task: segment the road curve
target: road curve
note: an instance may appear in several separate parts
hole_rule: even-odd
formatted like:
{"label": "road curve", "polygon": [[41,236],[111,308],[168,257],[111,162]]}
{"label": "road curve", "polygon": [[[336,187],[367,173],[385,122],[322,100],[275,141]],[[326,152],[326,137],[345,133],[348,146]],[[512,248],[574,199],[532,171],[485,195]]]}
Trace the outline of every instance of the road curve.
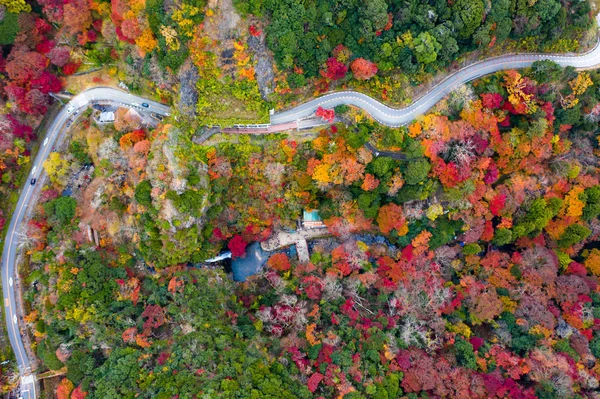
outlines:
{"label": "road curve", "polygon": [[[49,154],[55,142],[66,131],[65,124],[79,115],[81,110],[89,105],[91,101],[98,100],[109,101],[135,107],[162,115],[169,115],[170,108],[161,104],[111,88],[97,87],[83,92],[72,99],[67,105],[62,108],[49,127],[34,162],[29,176],[22,191],[8,228],[2,255],[2,283],[6,324],[9,339],[14,352],[21,377],[21,396],[25,399],[33,399],[37,398],[35,375],[32,373],[31,364],[23,343],[19,328],[24,327],[17,312],[14,288],[17,283],[15,268],[18,243],[19,229],[24,219],[29,216],[34,204],[30,204],[30,200],[34,193],[35,185],[30,184],[31,179],[39,179],[44,172],[43,163]],[[148,103],[149,107],[145,108],[140,107],[142,102]]]}
{"label": "road curve", "polygon": [[[57,140],[66,130],[67,122],[76,117],[78,112],[95,100],[112,102],[163,115],[169,115],[170,107],[112,88],[96,87],[83,92],[73,98],[67,105],[62,108],[48,129],[44,140],[32,165],[32,169],[11,219],[5,241],[2,256],[2,278],[6,323],[9,337],[21,376],[21,396],[25,399],[37,399],[35,375],[31,369],[31,363],[27,355],[19,330],[22,323],[17,313],[14,287],[16,283],[15,264],[18,241],[18,228],[31,211],[29,203],[34,191],[35,185],[30,184],[31,179],[39,179],[44,172],[42,165]],[[450,92],[463,84],[479,77],[505,69],[516,69],[528,67],[535,61],[552,60],[562,66],[572,66],[579,69],[591,68],[600,65],[600,48],[598,44],[593,50],[585,54],[579,55],[524,54],[496,57],[470,65],[449,76],[436,86],[432,90],[408,107],[401,109],[391,108],[364,94],[352,91],[348,91],[331,93],[304,103],[287,111],[276,113],[271,116],[271,125],[288,124],[313,116],[318,107],[330,108],[344,104],[352,105],[362,108],[370,114],[380,123],[390,126],[398,126],[406,124],[429,109]],[[140,108],[142,102],[149,103],[149,108]]]}
{"label": "road curve", "polygon": [[508,69],[517,69],[530,67],[534,61],[550,60],[555,62],[563,67],[572,66],[578,69],[588,69],[600,65],[600,43],[597,43],[593,50],[581,55],[525,54],[508,55],[492,58],[469,65],[447,77],[430,91],[409,106],[401,109],[392,108],[364,94],[353,91],[334,92],[319,97],[286,111],[277,113],[271,116],[271,124],[286,123],[308,117],[313,116],[318,107],[329,108],[344,104],[357,106],[363,109],[381,124],[394,127],[408,124],[418,116],[424,113],[449,93],[463,84],[488,74]]}

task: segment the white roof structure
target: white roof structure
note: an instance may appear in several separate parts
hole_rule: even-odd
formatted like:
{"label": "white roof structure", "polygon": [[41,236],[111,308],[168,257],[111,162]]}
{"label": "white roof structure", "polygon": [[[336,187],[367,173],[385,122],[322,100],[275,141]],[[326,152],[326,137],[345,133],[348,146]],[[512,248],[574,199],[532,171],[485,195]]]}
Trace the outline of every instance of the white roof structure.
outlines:
{"label": "white roof structure", "polygon": [[115,121],[115,113],[113,112],[102,112],[99,117],[97,121],[99,123],[111,123]]}

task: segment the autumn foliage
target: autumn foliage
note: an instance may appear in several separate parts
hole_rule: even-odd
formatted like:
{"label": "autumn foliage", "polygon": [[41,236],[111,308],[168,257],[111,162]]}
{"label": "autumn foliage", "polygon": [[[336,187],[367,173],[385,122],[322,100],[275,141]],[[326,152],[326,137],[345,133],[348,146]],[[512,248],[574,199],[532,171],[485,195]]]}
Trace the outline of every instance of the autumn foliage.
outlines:
{"label": "autumn foliage", "polygon": [[337,59],[333,57],[329,57],[326,63],[326,70],[321,72],[322,76],[326,77],[332,80],[337,80],[341,79],[345,77],[348,70],[348,67]]}
{"label": "autumn foliage", "polygon": [[332,109],[325,109],[321,107],[318,107],[315,113],[316,116],[321,117],[321,118],[329,123],[333,123],[333,121],[335,117],[335,111]]}
{"label": "autumn foliage", "polygon": [[65,378],[63,378],[59,384],[56,390],[56,393],[57,399],[69,399],[72,391],[74,390],[74,384],[69,380]]}
{"label": "autumn foliage", "polygon": [[378,69],[376,64],[372,62],[362,58],[358,58],[353,60],[351,64],[351,69],[353,74],[356,79],[361,80],[367,80],[371,78],[376,75]]}
{"label": "autumn foliage", "polygon": [[278,253],[280,254],[275,254],[270,257],[267,263],[268,266],[275,270],[280,271],[284,271],[289,270],[291,266],[289,260],[289,259],[285,253]]}
{"label": "autumn foliage", "polygon": [[237,258],[239,257],[244,258],[245,254],[246,247],[248,243],[239,235],[235,235],[230,241],[228,245],[228,247],[231,252],[233,258]]}

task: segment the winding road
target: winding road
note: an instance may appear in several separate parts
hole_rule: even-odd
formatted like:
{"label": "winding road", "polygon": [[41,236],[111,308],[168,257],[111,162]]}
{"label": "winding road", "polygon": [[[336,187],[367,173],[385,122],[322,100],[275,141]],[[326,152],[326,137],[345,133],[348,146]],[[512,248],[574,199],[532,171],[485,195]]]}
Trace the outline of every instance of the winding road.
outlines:
{"label": "winding road", "polygon": [[395,127],[407,124],[431,108],[449,93],[465,83],[476,79],[482,76],[507,69],[518,69],[530,67],[534,61],[551,60],[564,67],[572,66],[578,69],[589,69],[600,65],[600,45],[596,44],[593,50],[587,53],[580,55],[523,54],[502,56],[488,59],[467,66],[446,78],[430,91],[409,106],[401,109],[392,108],[364,94],[352,91],[333,92],[314,99],[289,110],[271,115],[271,125],[280,124],[313,116],[318,107],[330,109],[341,104],[352,105],[362,108],[380,123],[388,126]]}
{"label": "winding road", "polygon": [[[54,144],[83,110],[94,101],[110,102],[167,116],[170,111],[170,107],[112,88],[97,87],[83,92],[76,96],[62,108],[49,127],[39,151],[33,163],[29,178],[21,194],[9,226],[2,255],[2,282],[7,330],[21,376],[21,396],[25,399],[37,398],[36,380],[19,331],[25,328],[17,313],[14,287],[16,286],[15,262],[19,238],[19,227],[28,216],[34,204],[29,203],[37,186],[30,184],[31,179],[39,179],[44,172],[43,164]],[[343,104],[352,105],[362,108],[380,123],[390,126],[398,126],[406,124],[435,105],[443,97],[461,85],[484,75],[507,69],[516,69],[528,67],[534,62],[549,59],[564,67],[571,66],[580,69],[589,69],[600,65],[600,47],[598,43],[593,50],[585,54],[579,55],[523,54],[501,56],[472,64],[449,76],[425,95],[408,107],[401,109],[392,108],[364,94],[352,91],[334,92],[312,100],[286,111],[277,113],[271,116],[270,129],[276,129],[276,125],[289,125],[306,118],[312,117],[318,107],[331,108]],[[265,129],[265,125],[256,125],[256,129]],[[252,133],[252,126],[244,125],[250,129],[247,133]],[[149,104],[147,108],[141,106],[142,102]]]}
{"label": "winding road", "polygon": [[[28,217],[35,204],[29,203],[36,188],[35,184],[31,184],[32,179],[39,180],[44,172],[43,163],[51,151],[54,144],[70,125],[92,101],[109,101],[118,105],[133,106],[141,110],[145,110],[166,116],[170,113],[170,108],[164,105],[111,88],[98,87],[86,91],[73,98],[67,105],[62,108],[49,127],[32,166],[30,174],[21,194],[10,222],[7,233],[2,255],[2,284],[4,300],[6,324],[9,339],[14,352],[21,377],[21,395],[23,399],[33,399],[38,397],[35,376],[32,372],[32,364],[27,355],[20,332],[20,328],[24,332],[25,327],[18,315],[14,289],[17,283],[17,278],[15,270],[20,227],[24,219]],[[148,103],[149,108],[141,107],[142,102]]]}

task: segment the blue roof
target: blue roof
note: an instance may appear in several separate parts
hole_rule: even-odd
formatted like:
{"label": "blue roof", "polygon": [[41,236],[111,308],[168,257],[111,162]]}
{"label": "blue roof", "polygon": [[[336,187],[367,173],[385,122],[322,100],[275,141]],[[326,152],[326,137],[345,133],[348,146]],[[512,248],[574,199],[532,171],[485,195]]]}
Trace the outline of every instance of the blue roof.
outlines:
{"label": "blue roof", "polygon": [[322,220],[319,215],[317,210],[307,211],[305,210],[303,214],[303,220],[306,222],[315,222],[320,221]]}
{"label": "blue roof", "polygon": [[234,281],[239,282],[244,282],[247,278],[260,272],[263,266],[269,258],[269,254],[264,252],[261,248],[259,242],[254,242],[247,247],[245,257],[232,259],[232,272]]}

